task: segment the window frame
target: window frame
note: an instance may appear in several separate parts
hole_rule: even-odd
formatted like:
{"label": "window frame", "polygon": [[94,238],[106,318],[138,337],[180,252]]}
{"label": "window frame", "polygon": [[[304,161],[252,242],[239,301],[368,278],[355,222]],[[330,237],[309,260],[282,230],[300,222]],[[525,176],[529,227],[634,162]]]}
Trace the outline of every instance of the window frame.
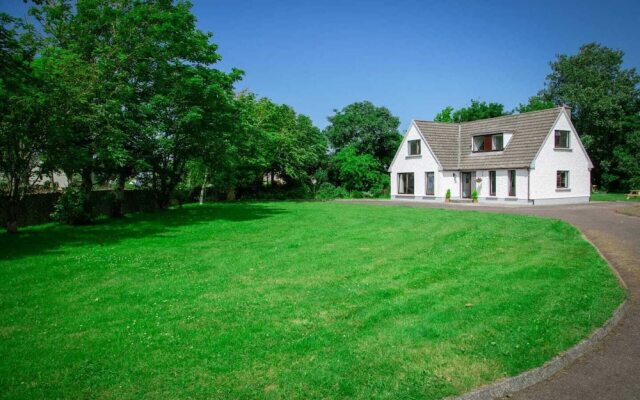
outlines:
{"label": "window frame", "polygon": [[[479,152],[485,152],[484,147],[484,136],[486,135],[477,135],[472,137],[472,150],[474,153]],[[481,138],[482,139],[479,143],[479,145],[477,145],[476,140]]]}
{"label": "window frame", "polygon": [[[403,173],[398,173],[398,180],[397,185],[398,183],[397,191],[399,195],[414,195],[415,193],[415,180],[414,173],[412,172],[407,172]],[[407,176],[407,180],[405,185],[401,185],[401,180],[403,180],[403,176]],[[401,192],[400,188],[404,186],[405,186],[405,191]],[[410,175],[411,179],[412,180],[408,180]],[[410,187],[411,191],[409,193],[409,189]],[[409,185],[410,182],[411,181],[411,185]]]}
{"label": "window frame", "polygon": [[[435,175],[434,171],[427,171],[425,174],[425,195],[435,195]],[[429,175],[433,176],[432,177],[432,184],[431,191],[429,191]]]}
{"label": "window frame", "polygon": [[[416,156],[421,155],[421,140],[419,139],[415,139],[417,140],[409,140],[407,141],[408,145],[408,155],[411,156]],[[417,142],[417,153],[412,153],[412,144]]]}
{"label": "window frame", "polygon": [[511,197],[516,197],[517,191],[517,185],[516,187],[517,179],[517,171],[515,170],[508,170],[508,196]]}
{"label": "window frame", "polygon": [[[570,187],[570,172],[567,170],[557,170],[556,173],[556,189],[569,189]],[[564,180],[565,182],[562,182],[561,174],[565,174],[565,178]],[[562,183],[566,186],[559,186],[563,184]]]}
{"label": "window frame", "polygon": [[[496,134],[492,135],[492,151],[503,151],[504,149],[504,134],[502,133],[498,133],[500,134]],[[497,136],[501,138],[500,148],[496,148],[495,144]]]}
{"label": "window frame", "polygon": [[[555,130],[554,133],[554,149],[570,149],[571,147],[571,141],[570,139],[571,135],[571,131],[567,130]],[[562,134],[566,134],[566,146],[562,145],[562,143],[560,143],[560,139]]]}
{"label": "window frame", "polygon": [[[497,133],[476,135],[472,136],[472,153],[480,153],[491,152],[504,151],[504,132]],[[495,143],[495,138],[499,135],[502,139],[500,148],[496,148]],[[486,149],[488,143],[492,148]]]}
{"label": "window frame", "polygon": [[497,171],[493,170],[489,172],[489,196],[493,196],[494,197],[496,196],[497,176]]}

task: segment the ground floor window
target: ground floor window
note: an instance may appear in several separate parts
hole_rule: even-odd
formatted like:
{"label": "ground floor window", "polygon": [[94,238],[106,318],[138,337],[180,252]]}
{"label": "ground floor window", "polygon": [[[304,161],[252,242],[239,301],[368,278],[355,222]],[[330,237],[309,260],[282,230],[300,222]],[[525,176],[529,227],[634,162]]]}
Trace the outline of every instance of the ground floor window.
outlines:
{"label": "ground floor window", "polygon": [[509,196],[516,196],[516,170],[508,170],[509,186]]}
{"label": "ground floor window", "polygon": [[569,186],[569,171],[557,171],[556,178],[556,182],[557,188],[568,188]]}
{"label": "ground floor window", "polygon": [[434,172],[426,172],[426,186],[425,184],[426,190],[426,195],[434,195]]}
{"label": "ground floor window", "polygon": [[414,173],[398,173],[398,194],[414,194]]}
{"label": "ground floor window", "polygon": [[496,171],[489,171],[489,195],[492,196],[496,196]]}

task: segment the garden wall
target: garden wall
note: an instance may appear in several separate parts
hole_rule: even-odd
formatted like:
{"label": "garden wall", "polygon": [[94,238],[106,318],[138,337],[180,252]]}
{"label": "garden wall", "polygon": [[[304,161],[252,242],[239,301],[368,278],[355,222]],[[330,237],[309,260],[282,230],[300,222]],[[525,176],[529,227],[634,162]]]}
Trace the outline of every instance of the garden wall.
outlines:
{"label": "garden wall", "polygon": [[[18,226],[22,226],[33,225],[51,222],[50,214],[54,211],[54,206],[62,193],[37,193],[26,196],[19,214]],[[127,190],[125,192],[123,209],[125,213],[144,211],[153,211],[157,209],[155,196],[153,191],[149,190]],[[97,214],[109,214],[113,198],[113,192],[109,190],[92,191],[92,200]],[[0,197],[0,227],[6,226],[5,211],[7,201],[6,197]],[[188,193],[181,193],[180,197],[184,202],[188,202],[191,198]]]}

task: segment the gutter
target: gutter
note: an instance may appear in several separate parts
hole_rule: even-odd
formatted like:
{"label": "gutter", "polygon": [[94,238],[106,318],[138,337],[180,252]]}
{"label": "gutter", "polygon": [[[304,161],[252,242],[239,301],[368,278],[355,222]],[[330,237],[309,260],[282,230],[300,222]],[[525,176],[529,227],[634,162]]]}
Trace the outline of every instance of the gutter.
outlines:
{"label": "gutter", "polygon": [[[527,200],[528,204],[531,200],[530,197],[530,168],[528,167],[526,168],[527,172]],[[534,204],[533,202],[532,204]]]}

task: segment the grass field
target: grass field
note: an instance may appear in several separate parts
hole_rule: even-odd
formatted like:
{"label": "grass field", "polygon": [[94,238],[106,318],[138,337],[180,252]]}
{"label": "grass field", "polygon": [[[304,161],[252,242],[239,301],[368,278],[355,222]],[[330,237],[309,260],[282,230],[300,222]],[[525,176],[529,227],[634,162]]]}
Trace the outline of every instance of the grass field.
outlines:
{"label": "grass field", "polygon": [[607,265],[573,227],[558,221],[521,216],[442,210],[327,203],[283,202],[197,205],[155,214],[143,214],[86,227],[45,225],[26,229],[17,238],[0,234],[0,395],[4,398],[309,398],[442,398],[539,365],[582,339],[608,319],[625,295]]}
{"label": "grass field", "polygon": [[640,198],[635,198],[627,199],[627,193],[612,193],[600,192],[596,192],[591,194],[591,201],[623,201],[636,202],[640,202]]}

